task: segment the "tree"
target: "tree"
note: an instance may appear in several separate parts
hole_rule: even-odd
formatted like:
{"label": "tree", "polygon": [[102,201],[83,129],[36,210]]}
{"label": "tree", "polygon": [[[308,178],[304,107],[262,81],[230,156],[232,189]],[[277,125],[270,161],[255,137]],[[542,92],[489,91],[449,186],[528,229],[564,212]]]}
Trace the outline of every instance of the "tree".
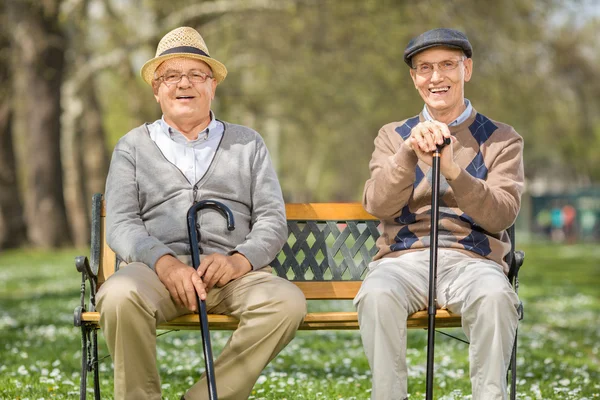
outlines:
{"label": "tree", "polygon": [[7,3],[12,9],[14,47],[18,57],[18,65],[15,70],[22,94],[24,122],[26,141],[26,157],[25,188],[27,194],[25,206],[29,240],[34,245],[44,247],[55,247],[71,243],[64,202],[60,143],[61,87],[63,76],[65,43],[64,36],[59,25],[60,0],[49,0],[42,2],[21,0],[23,1]]}
{"label": "tree", "polygon": [[[214,56],[226,65],[231,73],[219,87],[213,108],[219,118],[248,125],[262,134],[274,160],[287,201],[360,201],[375,136],[382,124],[418,114],[423,105],[412,84],[401,54],[411,36],[441,25],[466,31],[474,47],[474,78],[466,85],[466,94],[479,112],[512,125],[525,139],[525,170],[527,180],[560,181],[563,187],[599,182],[600,159],[594,150],[600,144],[598,48],[598,19],[581,17],[585,1],[500,0],[489,4],[472,0],[407,2],[326,0],[209,0],[192,3],[186,0],[127,2],[112,0],[10,0],[1,4],[3,43],[0,51],[11,52],[16,64],[6,81],[17,82],[12,94],[0,93],[0,248],[4,239],[18,243],[24,231],[19,193],[23,193],[29,241],[36,246],[58,246],[68,243],[71,235],[80,246],[89,238],[89,200],[91,193],[103,191],[110,149],[122,135],[137,125],[160,117],[160,112],[138,71],[144,61],[153,56],[159,39],[170,29],[184,25],[198,28]],[[0,74],[10,73],[6,66],[1,58]]]}
{"label": "tree", "polygon": [[65,26],[66,35],[69,51],[67,58],[67,76],[62,87],[62,106],[63,106],[61,139],[62,143],[62,157],[64,168],[64,192],[68,215],[68,219],[75,246],[85,246],[90,241],[90,200],[93,194],[104,190],[104,184],[108,168],[108,158],[102,112],[98,99],[95,78],[98,67],[90,62],[93,51],[93,42],[89,37],[94,28],[90,22],[88,2],[82,2],[75,5],[65,17],[68,22]]}
{"label": "tree", "polygon": [[[11,58],[10,54],[11,48],[7,30],[0,32],[0,82],[4,83],[0,88],[0,249],[4,248],[17,247],[25,242],[26,236],[25,223],[23,217],[23,209],[17,183],[16,163],[14,155],[14,148],[12,138],[13,105],[11,100],[10,85],[12,78],[10,64]],[[1,20],[2,25],[7,24],[4,6],[0,6]]]}

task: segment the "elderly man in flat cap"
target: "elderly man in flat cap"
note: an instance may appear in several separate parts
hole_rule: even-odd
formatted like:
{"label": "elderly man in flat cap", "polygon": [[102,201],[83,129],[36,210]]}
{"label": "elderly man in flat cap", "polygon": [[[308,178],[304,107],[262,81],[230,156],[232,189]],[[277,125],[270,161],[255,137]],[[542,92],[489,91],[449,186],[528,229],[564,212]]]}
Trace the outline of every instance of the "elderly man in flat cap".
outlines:
{"label": "elderly man in flat cap", "polygon": [[474,400],[505,399],[507,394],[506,376],[517,327],[519,300],[507,278],[508,266],[504,259],[511,249],[506,229],[512,225],[518,214],[524,179],[522,158],[523,140],[511,126],[490,119],[479,113],[464,96],[464,84],[471,79],[473,71],[472,47],[464,33],[451,29],[436,29],[424,33],[410,41],[404,53],[414,85],[425,104],[419,115],[383,126],[377,135],[370,165],[371,177],[365,184],[363,202],[366,210],[382,220],[383,233],[377,243],[379,250],[355,299],[364,348],[373,373],[372,399],[407,399],[406,320],[409,315],[428,306],[429,240],[431,220],[432,151],[448,137],[452,143],[442,149],[440,162],[440,216],[437,291],[437,306],[462,316],[463,329],[470,341],[471,382]]}
{"label": "elderly man in flat cap", "polygon": [[[102,285],[98,293],[100,321],[114,364],[114,399],[161,399],[161,385],[156,363],[156,325],[196,309],[195,293],[205,300],[208,312],[236,316],[241,322],[214,364],[219,399],[247,399],[262,370],[292,339],[306,312],[306,303],[303,293],[293,284],[272,274],[268,266],[287,240],[285,209],[280,186],[266,147],[260,135],[251,129],[216,119],[211,109],[217,86],[228,74],[225,66],[210,56],[202,37],[193,28],[183,27],[170,32],[160,40],[155,57],[142,66],[141,75],[152,88],[163,115],[161,119],[135,128],[120,139],[114,150],[106,185],[107,218],[107,241],[124,265]],[[216,210],[202,210],[199,228],[204,255],[197,272],[191,266],[185,214],[191,205],[204,199],[219,200],[233,211],[236,229],[228,232],[224,218]],[[183,397],[188,400],[208,398],[207,381],[203,376]]]}

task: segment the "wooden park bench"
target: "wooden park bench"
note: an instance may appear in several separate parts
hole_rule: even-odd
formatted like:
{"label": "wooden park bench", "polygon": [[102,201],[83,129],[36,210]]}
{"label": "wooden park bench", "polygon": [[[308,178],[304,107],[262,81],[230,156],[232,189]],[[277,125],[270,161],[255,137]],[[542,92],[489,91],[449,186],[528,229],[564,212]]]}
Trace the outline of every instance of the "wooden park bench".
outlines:
{"label": "wooden park bench", "polygon": [[[289,235],[288,240],[275,260],[270,264],[276,274],[291,281],[301,289],[308,300],[350,300],[354,298],[367,271],[367,266],[377,251],[375,243],[380,234],[378,228],[379,220],[366,212],[360,203],[308,203],[304,204],[286,204],[286,211]],[[93,373],[95,398],[100,399],[97,336],[99,325],[99,314],[95,309],[95,294],[104,281],[114,273],[117,265],[116,255],[106,243],[105,230],[105,210],[102,195],[98,194],[93,197],[91,248],[90,257],[81,256],[76,258],[76,266],[81,275],[81,305],[75,309],[74,324],[81,328],[82,342],[82,353],[80,399],[86,398],[87,372]],[[300,330],[358,329],[358,320],[356,311],[329,311],[325,312],[309,312],[300,326]],[[199,314],[190,314],[178,317],[166,323],[159,325],[158,329],[175,330],[199,330]],[[215,330],[236,330],[238,322],[234,317],[209,314],[209,328]],[[510,280],[518,291],[518,271],[523,261],[523,252],[514,252],[514,231],[511,227],[510,232],[513,250],[509,262],[511,266]],[[436,328],[460,327],[461,317],[446,310],[437,310]],[[427,311],[420,311],[408,317],[407,328],[427,328],[428,320]],[[513,371],[515,371],[516,341],[513,353]],[[512,376],[514,392],[515,372]]]}

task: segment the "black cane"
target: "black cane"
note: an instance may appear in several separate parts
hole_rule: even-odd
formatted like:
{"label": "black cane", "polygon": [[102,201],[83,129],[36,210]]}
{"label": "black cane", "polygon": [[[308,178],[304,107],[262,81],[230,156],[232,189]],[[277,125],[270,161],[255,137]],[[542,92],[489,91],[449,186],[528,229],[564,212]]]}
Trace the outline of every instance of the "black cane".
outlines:
{"label": "black cane", "polygon": [[[206,208],[211,208],[216,210],[226,218],[228,230],[231,231],[235,229],[235,224],[233,215],[230,209],[222,203],[212,200],[202,200],[191,206],[187,213],[188,231],[190,244],[191,248],[192,262],[194,269],[198,269],[200,262],[200,256],[202,250],[199,244],[200,238],[200,234],[196,226],[196,217],[199,210]],[[213,400],[217,400],[216,380],[214,374],[214,367],[208,323],[208,319],[205,301],[200,299],[196,292],[196,300],[198,305],[200,326],[202,337],[203,352],[205,361],[205,370],[207,379],[209,399]]]}
{"label": "black cane", "polygon": [[427,366],[426,387],[426,400],[433,400],[433,379],[434,357],[435,331],[435,318],[437,309],[436,304],[437,261],[438,245],[439,204],[440,168],[440,152],[443,147],[451,143],[450,138],[445,138],[443,145],[438,145],[433,154],[432,161],[432,193],[430,243],[429,287],[428,324]]}

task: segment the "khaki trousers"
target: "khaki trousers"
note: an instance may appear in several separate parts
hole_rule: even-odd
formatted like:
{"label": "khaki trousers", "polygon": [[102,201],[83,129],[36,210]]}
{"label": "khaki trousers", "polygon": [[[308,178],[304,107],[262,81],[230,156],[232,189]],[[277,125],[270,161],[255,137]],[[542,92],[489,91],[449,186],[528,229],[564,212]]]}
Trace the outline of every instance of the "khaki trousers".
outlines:
{"label": "khaki trousers", "polygon": [[[438,253],[437,306],[462,316],[462,328],[470,341],[469,354],[473,400],[507,399],[506,377],[517,327],[519,299],[499,265],[489,260],[473,258],[453,250],[440,249]],[[408,315],[420,310],[424,310],[428,307],[429,249],[422,251],[410,252],[396,258],[384,258],[371,263],[366,277],[354,301],[358,311],[360,330],[364,347],[373,375],[372,400],[407,399],[406,322]]]}
{"label": "khaki trousers", "polygon": [[[220,288],[211,288],[206,300],[207,310],[211,313],[231,315],[239,319],[240,323],[214,364],[218,396],[220,400],[248,398],[257,379],[264,368],[293,338],[306,313],[306,300],[303,294],[296,286],[284,279],[272,275],[270,267],[248,273]],[[141,400],[161,399],[160,381],[156,359],[156,325],[190,312],[175,304],[154,271],[143,263],[132,263],[120,269],[102,285],[97,295],[97,308],[100,313],[100,322],[114,365],[114,399]],[[208,399],[207,383],[204,375],[185,395],[186,400]]]}

